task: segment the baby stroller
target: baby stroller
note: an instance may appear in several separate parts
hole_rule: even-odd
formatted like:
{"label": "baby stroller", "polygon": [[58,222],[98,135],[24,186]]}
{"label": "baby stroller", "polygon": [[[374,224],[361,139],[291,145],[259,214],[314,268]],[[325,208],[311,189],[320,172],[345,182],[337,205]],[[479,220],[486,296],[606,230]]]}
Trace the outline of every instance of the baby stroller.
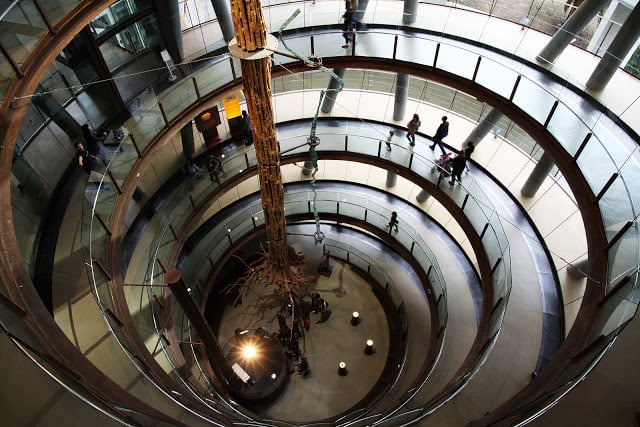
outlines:
{"label": "baby stroller", "polygon": [[444,177],[449,177],[451,172],[451,153],[447,153],[442,155],[437,159],[436,159],[434,167],[432,168],[432,172],[436,172],[436,168]]}

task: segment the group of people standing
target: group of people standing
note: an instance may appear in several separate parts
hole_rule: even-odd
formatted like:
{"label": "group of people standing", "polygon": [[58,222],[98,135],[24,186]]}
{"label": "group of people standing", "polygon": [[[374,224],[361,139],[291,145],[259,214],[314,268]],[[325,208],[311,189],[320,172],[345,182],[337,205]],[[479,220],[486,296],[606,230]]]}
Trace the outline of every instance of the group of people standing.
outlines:
{"label": "group of people standing", "polygon": [[108,165],[109,160],[104,148],[103,143],[109,134],[109,130],[102,130],[94,131],[89,124],[84,124],[82,127],[82,132],[85,143],[84,144],[80,141],[76,142],[76,164],[80,167],[88,174],[97,169],[97,158],[100,157],[104,165]]}
{"label": "group of people standing", "polygon": [[[449,184],[453,185],[457,180],[460,184],[462,180],[462,174],[467,167],[466,163],[475,149],[475,145],[473,141],[467,141],[462,147],[456,156],[452,159],[445,159],[449,162],[447,170],[450,170],[451,176]],[[443,158],[448,156],[443,144],[443,140],[449,133],[449,122],[447,116],[443,116],[439,125],[435,133],[431,138],[433,143],[428,147],[433,151],[437,145],[440,148]],[[420,118],[418,114],[413,114],[412,118],[407,124],[407,132],[406,136],[411,147],[415,146],[415,135],[418,131],[421,124]],[[390,142],[393,135],[392,130],[386,142],[387,150],[391,150]]]}

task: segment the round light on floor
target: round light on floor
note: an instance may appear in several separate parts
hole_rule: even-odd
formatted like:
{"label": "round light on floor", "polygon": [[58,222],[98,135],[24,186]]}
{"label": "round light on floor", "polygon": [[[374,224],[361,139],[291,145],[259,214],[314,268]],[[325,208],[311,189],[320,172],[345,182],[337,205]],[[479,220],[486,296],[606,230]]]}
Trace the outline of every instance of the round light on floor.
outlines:
{"label": "round light on floor", "polygon": [[341,376],[346,376],[348,372],[347,371],[346,367],[346,363],[341,361],[339,364],[338,373]]}
{"label": "round light on floor", "polygon": [[354,327],[355,326],[359,324],[361,319],[360,318],[359,312],[355,311],[352,314],[351,323]]}
{"label": "round light on floor", "polygon": [[369,339],[366,341],[366,345],[364,351],[365,354],[370,355],[374,353],[375,351],[373,340]]}

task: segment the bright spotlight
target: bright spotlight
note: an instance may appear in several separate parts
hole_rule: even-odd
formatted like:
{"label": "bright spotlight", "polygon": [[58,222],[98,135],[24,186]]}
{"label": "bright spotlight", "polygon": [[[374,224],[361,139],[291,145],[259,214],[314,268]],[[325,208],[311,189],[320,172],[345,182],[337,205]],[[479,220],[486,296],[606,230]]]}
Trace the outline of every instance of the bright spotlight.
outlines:
{"label": "bright spotlight", "polygon": [[250,344],[243,346],[242,353],[245,359],[253,359],[257,354],[257,350],[255,346]]}

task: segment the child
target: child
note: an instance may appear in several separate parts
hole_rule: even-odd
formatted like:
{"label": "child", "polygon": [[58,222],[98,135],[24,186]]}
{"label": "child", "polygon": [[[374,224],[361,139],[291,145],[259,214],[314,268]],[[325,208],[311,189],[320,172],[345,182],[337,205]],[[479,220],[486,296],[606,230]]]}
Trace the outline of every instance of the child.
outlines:
{"label": "child", "polygon": [[391,144],[392,138],[394,134],[394,130],[389,130],[389,134],[386,140],[387,151],[391,151]]}

